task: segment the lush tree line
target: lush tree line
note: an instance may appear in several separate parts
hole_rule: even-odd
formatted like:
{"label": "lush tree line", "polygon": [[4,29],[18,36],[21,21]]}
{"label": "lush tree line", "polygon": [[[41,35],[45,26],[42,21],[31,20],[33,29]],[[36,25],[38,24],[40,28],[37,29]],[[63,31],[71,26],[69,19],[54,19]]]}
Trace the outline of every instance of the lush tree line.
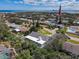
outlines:
{"label": "lush tree line", "polygon": [[[0,29],[0,33],[3,33],[1,34],[0,35],[4,35],[5,38],[6,36],[6,40],[3,41],[7,41],[11,42],[11,46],[15,48],[15,49],[18,54],[18,56],[16,56],[16,59],[63,59],[64,56],[64,59],[70,59],[71,57],[62,52],[56,51],[52,49],[52,46],[50,50],[50,48],[40,48],[37,46],[38,45],[32,42],[27,40],[28,39],[23,39],[20,37],[18,37],[14,34],[10,32],[8,27],[7,26],[6,27],[4,22],[1,23],[0,21],[0,26],[1,24],[0,28],[3,28],[1,29]],[[3,25],[3,24],[4,24],[5,25]],[[3,29],[3,30],[2,31],[2,29]],[[6,30],[5,31],[5,29],[6,29]]]}
{"label": "lush tree line", "polygon": [[[39,48],[37,45],[30,41],[26,40],[24,43],[20,43],[21,45],[18,49],[17,47],[18,51],[17,49],[18,56],[16,56],[16,59],[64,59],[62,58],[66,59],[70,59],[72,58],[63,52],[59,52],[58,50],[54,50],[51,48],[52,49],[48,48]],[[20,50],[20,48],[21,48],[21,49]]]}

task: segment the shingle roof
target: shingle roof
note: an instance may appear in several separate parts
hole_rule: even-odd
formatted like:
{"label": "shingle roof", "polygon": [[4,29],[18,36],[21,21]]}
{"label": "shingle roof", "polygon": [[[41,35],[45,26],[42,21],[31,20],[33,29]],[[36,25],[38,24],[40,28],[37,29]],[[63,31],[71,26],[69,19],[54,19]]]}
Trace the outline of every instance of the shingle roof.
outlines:
{"label": "shingle roof", "polygon": [[65,50],[72,53],[72,54],[79,55],[79,44],[74,44],[69,42],[65,42],[63,48]]}
{"label": "shingle roof", "polygon": [[41,37],[43,39],[41,40],[48,41],[50,37],[42,35],[37,32],[33,32],[30,34],[28,35],[30,36],[38,38]]}

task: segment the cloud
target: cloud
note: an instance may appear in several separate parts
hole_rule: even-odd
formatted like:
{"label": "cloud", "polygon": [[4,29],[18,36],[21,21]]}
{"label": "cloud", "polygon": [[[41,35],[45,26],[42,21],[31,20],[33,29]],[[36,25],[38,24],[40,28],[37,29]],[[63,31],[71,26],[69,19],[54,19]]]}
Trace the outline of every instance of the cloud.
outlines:
{"label": "cloud", "polygon": [[[68,5],[72,3],[75,4],[74,2],[76,2],[76,0],[61,0],[63,1],[55,0],[23,0],[25,4],[29,4],[40,5],[48,5],[49,6],[58,5],[62,4],[63,5]],[[79,3],[79,2],[78,1],[78,3]]]}
{"label": "cloud", "polygon": [[[16,4],[23,3],[23,0],[3,0],[7,3],[11,3],[14,4],[15,3]],[[1,1],[0,0],[0,2],[1,2]]]}
{"label": "cloud", "polygon": [[14,3],[19,4],[23,4],[23,1],[14,1]]}
{"label": "cloud", "polygon": [[[33,8],[37,8],[37,9],[46,9],[47,8],[47,9],[55,9],[55,8],[58,9],[60,4],[62,5],[62,9],[76,9],[79,10],[79,2],[78,1],[76,2],[76,0],[62,0],[62,1],[59,1],[59,0],[5,0],[7,3],[11,3],[11,4],[18,4],[21,5],[22,4],[23,5],[23,4],[27,6],[23,6],[23,8],[29,9],[25,7],[28,7],[28,5],[27,4],[32,5],[32,10]],[[17,6],[18,8],[20,8]],[[41,6],[43,6],[42,8]],[[4,0],[3,0],[4,1]],[[1,2],[1,1],[0,1]],[[11,7],[11,6],[10,7]],[[17,8],[16,9],[17,9]],[[22,8],[21,9],[22,9]]]}

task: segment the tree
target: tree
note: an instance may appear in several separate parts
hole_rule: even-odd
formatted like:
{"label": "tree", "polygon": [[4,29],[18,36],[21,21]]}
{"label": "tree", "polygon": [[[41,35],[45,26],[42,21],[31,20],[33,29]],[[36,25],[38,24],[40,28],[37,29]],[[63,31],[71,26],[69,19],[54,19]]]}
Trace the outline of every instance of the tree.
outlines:
{"label": "tree", "polygon": [[7,34],[9,29],[7,25],[3,22],[0,22],[0,34]]}
{"label": "tree", "polygon": [[57,51],[62,50],[63,45],[64,43],[68,38],[65,34],[59,33],[58,33],[53,36],[54,37],[50,39],[53,39],[49,42],[48,43],[46,47],[48,48],[46,49],[51,49],[49,50],[53,49]]}
{"label": "tree", "polygon": [[38,59],[36,58],[41,59],[45,59],[45,57],[47,54],[48,53],[46,49],[38,48],[34,51],[33,55],[33,59]]}
{"label": "tree", "polygon": [[17,59],[32,59],[32,55],[31,57],[30,52],[29,50],[24,50],[20,52],[22,53],[18,54],[20,55],[15,58]]}

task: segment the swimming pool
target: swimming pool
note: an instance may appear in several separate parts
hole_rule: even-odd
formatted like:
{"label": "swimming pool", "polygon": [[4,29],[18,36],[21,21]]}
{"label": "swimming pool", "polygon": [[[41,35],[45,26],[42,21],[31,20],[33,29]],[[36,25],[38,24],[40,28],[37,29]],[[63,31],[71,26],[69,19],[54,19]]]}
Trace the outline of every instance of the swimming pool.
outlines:
{"label": "swimming pool", "polygon": [[10,49],[9,49],[5,47],[0,46],[0,59],[10,59]]}
{"label": "swimming pool", "polygon": [[0,59],[10,59],[8,58],[10,57],[5,54],[0,54]]}

